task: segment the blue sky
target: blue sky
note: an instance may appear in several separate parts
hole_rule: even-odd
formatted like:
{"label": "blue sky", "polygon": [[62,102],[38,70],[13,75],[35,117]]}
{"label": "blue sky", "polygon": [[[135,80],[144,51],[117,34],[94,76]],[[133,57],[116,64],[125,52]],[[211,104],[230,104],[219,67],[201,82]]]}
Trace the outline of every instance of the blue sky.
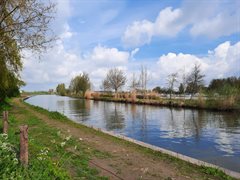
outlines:
{"label": "blue sky", "polygon": [[56,17],[52,25],[52,29],[60,38],[52,49],[50,49],[42,56],[40,61],[29,52],[25,52],[24,67],[22,74],[23,80],[28,84],[22,89],[27,90],[46,90],[50,88],[55,88],[58,83],[66,83],[66,86],[72,78],[82,72],[89,73],[91,81],[94,85],[94,89],[99,89],[102,81],[109,69],[113,67],[121,68],[126,74],[130,83],[132,73],[138,74],[142,64],[148,68],[150,79],[147,87],[152,88],[158,85],[162,86],[166,86],[166,78],[170,73],[179,72],[179,83],[183,73],[189,73],[195,63],[201,64],[202,70],[206,76],[205,83],[207,84],[213,78],[221,78],[235,75],[240,77],[240,13],[237,8],[240,7],[240,1],[236,0],[213,0],[209,1],[205,0],[201,1],[188,0],[183,1],[175,0],[135,0],[131,1],[123,0],[55,0],[57,4],[57,10]]}

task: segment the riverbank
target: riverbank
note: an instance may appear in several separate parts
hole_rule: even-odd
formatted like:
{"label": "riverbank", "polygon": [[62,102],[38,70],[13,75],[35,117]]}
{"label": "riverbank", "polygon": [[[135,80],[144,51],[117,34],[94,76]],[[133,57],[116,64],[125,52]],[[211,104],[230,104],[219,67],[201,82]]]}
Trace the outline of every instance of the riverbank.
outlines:
{"label": "riverbank", "polygon": [[[89,99],[97,101],[115,102],[122,103],[126,103],[142,105],[148,105],[164,107],[186,108],[191,109],[214,110],[212,111],[240,111],[240,104],[239,100],[237,101],[231,99],[169,99],[165,98],[149,99],[137,99],[133,100],[130,98],[123,98],[103,97],[90,97],[92,98],[87,98]],[[83,97],[75,96],[69,96],[67,97],[81,98]]]}
{"label": "riverbank", "polygon": [[[52,150],[52,154],[55,154],[55,148],[56,144],[61,143],[67,137],[71,136],[71,143],[67,144],[63,151],[68,154],[70,159],[63,166],[71,178],[88,177],[104,178],[99,176],[106,176],[112,179],[187,179],[232,179],[220,171],[213,168],[208,168],[200,167],[150,149],[107,135],[103,133],[79,124],[77,124],[56,112],[49,112],[43,109],[31,106],[19,101],[19,99],[14,99],[12,108],[10,112],[12,115],[11,119],[10,128],[13,131],[17,131],[17,126],[20,124],[25,123],[29,125],[29,129],[30,137],[33,138],[30,148],[32,157],[33,158],[36,150],[35,143],[42,147],[46,147]],[[61,139],[58,140],[52,141],[57,137]],[[94,169],[97,169],[99,173],[97,174]],[[61,136],[57,135],[60,131]],[[80,174],[84,170],[85,173]],[[95,172],[92,174],[87,172]],[[55,155],[53,158],[57,158]]]}

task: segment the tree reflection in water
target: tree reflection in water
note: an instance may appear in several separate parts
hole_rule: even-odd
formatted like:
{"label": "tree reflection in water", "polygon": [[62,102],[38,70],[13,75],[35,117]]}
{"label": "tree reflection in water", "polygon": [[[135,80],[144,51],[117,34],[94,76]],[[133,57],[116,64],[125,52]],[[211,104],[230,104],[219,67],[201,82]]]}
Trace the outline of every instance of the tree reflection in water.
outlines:
{"label": "tree reflection in water", "polygon": [[76,119],[74,120],[81,121],[86,121],[88,120],[90,116],[90,112],[91,102],[90,100],[74,99],[72,99],[68,101],[70,112],[70,116],[72,116]]}
{"label": "tree reflection in water", "polygon": [[112,130],[123,129],[125,126],[124,121],[125,119],[123,114],[120,109],[119,111],[118,108],[123,104],[115,103],[113,105],[113,109],[110,109],[109,106],[104,106],[104,115],[106,123],[106,129],[108,130]]}

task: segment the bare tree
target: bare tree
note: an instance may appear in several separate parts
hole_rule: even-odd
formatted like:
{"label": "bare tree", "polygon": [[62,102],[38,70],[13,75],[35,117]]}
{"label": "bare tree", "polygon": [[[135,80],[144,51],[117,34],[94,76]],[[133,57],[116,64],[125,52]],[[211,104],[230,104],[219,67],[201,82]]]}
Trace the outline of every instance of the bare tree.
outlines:
{"label": "bare tree", "polygon": [[184,99],[185,97],[185,93],[187,86],[187,77],[186,73],[185,68],[183,68],[181,76],[181,80],[182,90],[183,95],[184,93]]}
{"label": "bare tree", "polygon": [[116,92],[118,92],[119,89],[125,85],[126,81],[126,76],[124,74],[122,70],[115,68],[109,70],[106,77],[103,81],[103,87],[107,89],[112,89]]}
{"label": "bare tree", "polygon": [[135,73],[133,73],[132,76],[132,78],[130,82],[130,86],[131,90],[135,90],[140,87],[140,80],[136,78]]}
{"label": "bare tree", "polygon": [[110,85],[107,80],[108,79],[104,79],[102,82],[101,88],[105,91],[112,89],[110,87]]}
{"label": "bare tree", "polygon": [[201,73],[201,68],[200,64],[195,64],[191,72],[187,78],[188,87],[187,88],[188,90],[191,94],[191,99],[193,95],[194,94],[200,91],[201,86],[203,86],[204,79],[202,79],[206,76]]}
{"label": "bare tree", "polygon": [[147,84],[149,80],[149,76],[148,72],[147,67],[142,65],[141,67],[140,78],[140,86],[143,92],[145,92],[147,89]]}
{"label": "bare tree", "polygon": [[179,74],[175,73],[171,73],[173,74],[168,75],[167,81],[169,90],[170,92],[170,99],[172,99],[172,95],[174,90],[175,83],[177,82],[177,75]]}

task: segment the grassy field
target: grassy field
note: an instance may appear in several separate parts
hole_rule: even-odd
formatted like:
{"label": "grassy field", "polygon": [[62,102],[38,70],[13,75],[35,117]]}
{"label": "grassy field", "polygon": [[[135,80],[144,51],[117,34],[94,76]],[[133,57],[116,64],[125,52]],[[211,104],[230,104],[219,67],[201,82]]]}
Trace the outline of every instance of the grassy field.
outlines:
{"label": "grassy field", "polygon": [[[11,103],[13,107],[3,106],[10,110],[9,125],[9,130],[8,137],[1,135],[0,143],[1,147],[0,152],[0,179],[8,179],[12,176],[12,179],[108,179],[107,176],[111,179],[234,179],[224,174],[222,171],[211,168],[199,167],[169,156],[134,144],[105,134],[75,123],[71,121],[64,116],[56,112],[49,112],[41,108],[31,106],[19,101],[19,99],[14,99]],[[30,160],[28,168],[23,168],[18,161],[19,143],[19,125],[26,124],[29,126],[29,144]],[[9,147],[4,149],[3,145]]]}

